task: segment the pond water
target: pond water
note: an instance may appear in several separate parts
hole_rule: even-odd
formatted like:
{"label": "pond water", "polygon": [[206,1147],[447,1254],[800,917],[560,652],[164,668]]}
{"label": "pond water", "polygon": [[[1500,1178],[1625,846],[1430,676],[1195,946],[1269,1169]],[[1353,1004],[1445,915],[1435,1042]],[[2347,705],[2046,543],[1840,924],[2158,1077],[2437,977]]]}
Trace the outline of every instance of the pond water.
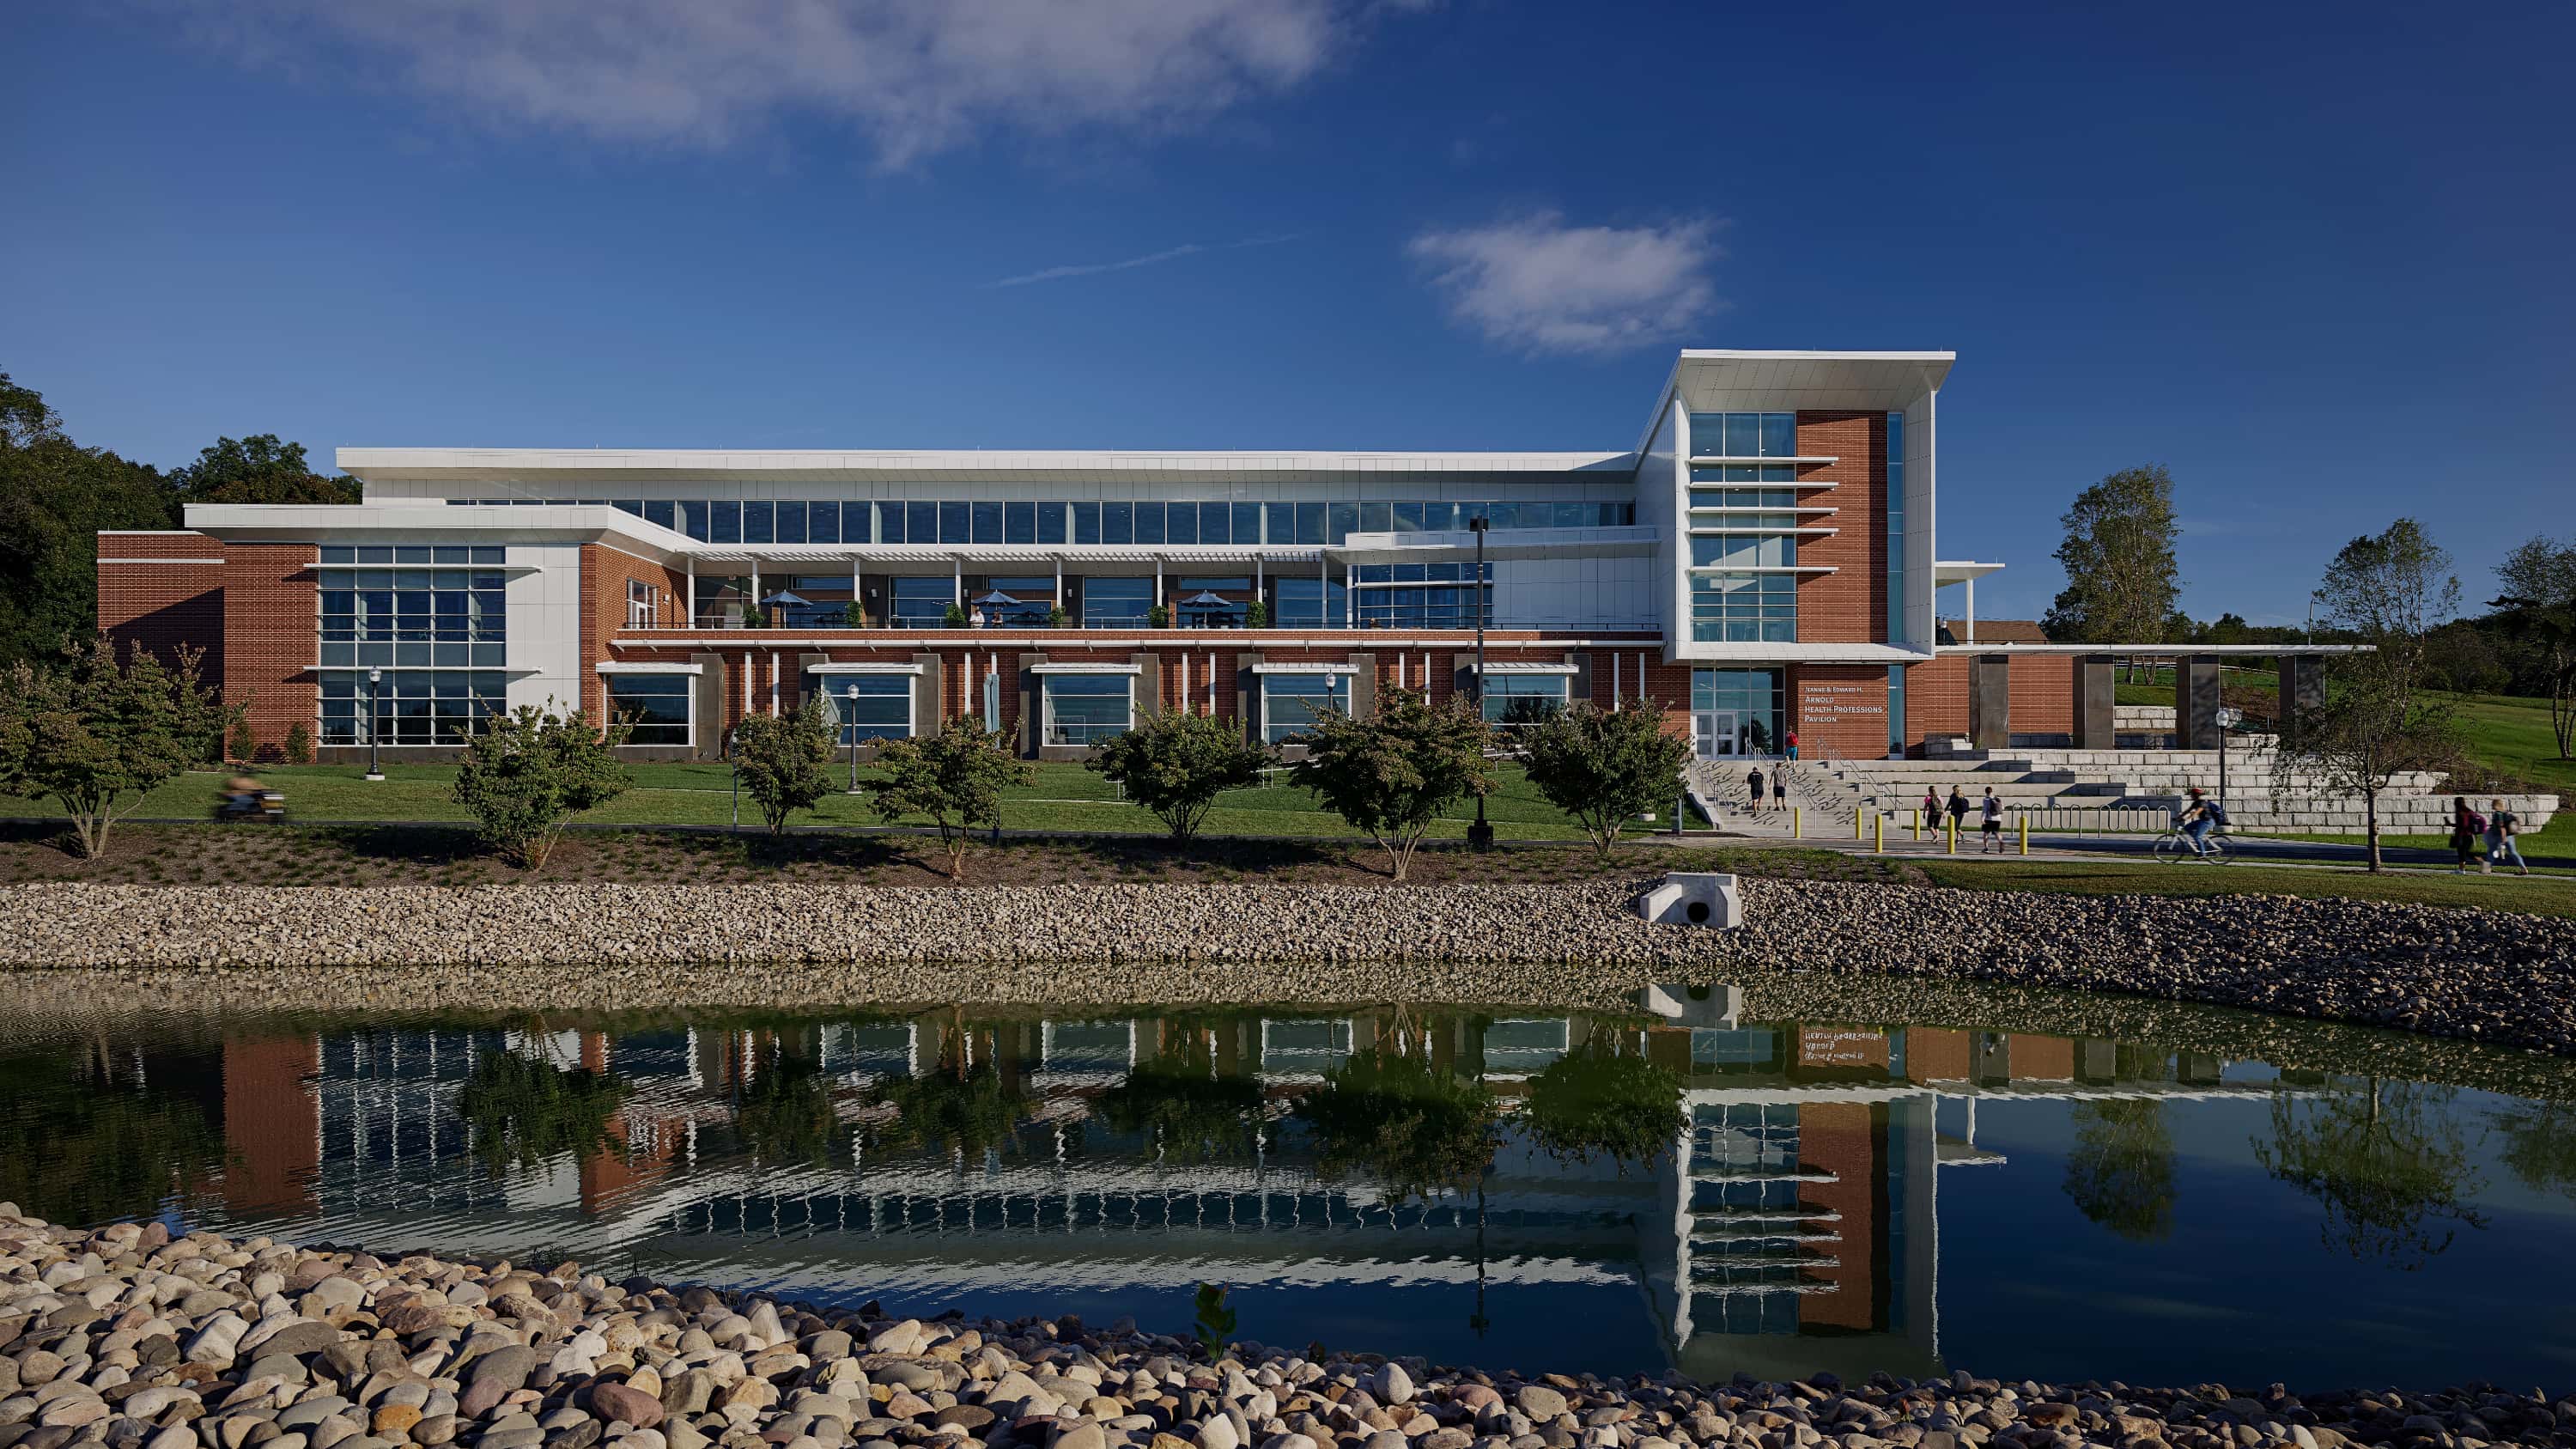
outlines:
{"label": "pond water", "polygon": [[2154,1044],[2045,1034],[2004,1019],[1912,1025],[1744,1019],[1722,988],[1662,1002],[1666,1015],[1429,1008],[740,1014],[154,1018],[149,1026],[10,1013],[0,1041],[0,1196],[61,1222],[129,1217],[377,1250],[503,1255],[925,1313],[1062,1314],[1186,1330],[1199,1283],[1228,1286],[1240,1336],[1531,1371],[1978,1374],[2305,1386],[2576,1383],[2576,1106],[2430,1082],[2291,1069]]}

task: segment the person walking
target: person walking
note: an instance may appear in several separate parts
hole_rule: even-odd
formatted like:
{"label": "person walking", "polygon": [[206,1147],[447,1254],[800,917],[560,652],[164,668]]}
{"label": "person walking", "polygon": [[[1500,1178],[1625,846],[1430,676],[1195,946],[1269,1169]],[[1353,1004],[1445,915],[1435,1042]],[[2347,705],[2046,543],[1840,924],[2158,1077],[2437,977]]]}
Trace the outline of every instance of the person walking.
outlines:
{"label": "person walking", "polygon": [[1947,809],[1954,834],[1965,827],[1966,818],[1970,809],[1970,803],[1959,785],[1954,784],[1953,789],[1947,802]]}
{"label": "person walking", "polygon": [[[2463,797],[2454,797],[2454,806],[2449,839],[2455,853],[2455,874],[2466,874],[2472,856],[2481,844],[2489,822],[2468,806]],[[2480,873],[2491,873],[2491,863],[2481,855],[2478,859]]]}
{"label": "person walking", "polygon": [[1943,812],[1942,804],[1935,787],[1927,782],[1924,797],[1920,806],[1922,827],[1938,833]]}
{"label": "person walking", "polygon": [[1981,813],[1981,833],[1980,854],[2003,852],[2001,828],[2004,806],[2003,802],[1990,784],[1985,789],[1979,808]]}
{"label": "person walking", "polygon": [[2486,854],[2490,865],[2500,863],[2509,856],[2521,875],[2528,876],[2531,871],[2520,854],[2515,840],[2519,832],[2519,816],[2507,808],[2503,799],[2491,799],[2485,835]]}
{"label": "person walking", "polygon": [[1788,759],[1794,761],[1799,758],[1799,743],[1796,731],[1792,728],[1786,731],[1785,736],[1786,753]]}
{"label": "person walking", "polygon": [[1765,778],[1758,765],[1750,769],[1747,776],[1747,783],[1749,810],[1759,813],[1763,808],[1765,785]]}
{"label": "person walking", "polygon": [[1772,793],[1775,811],[1788,809],[1789,785],[1789,773],[1785,764],[1775,765],[1771,780]]}

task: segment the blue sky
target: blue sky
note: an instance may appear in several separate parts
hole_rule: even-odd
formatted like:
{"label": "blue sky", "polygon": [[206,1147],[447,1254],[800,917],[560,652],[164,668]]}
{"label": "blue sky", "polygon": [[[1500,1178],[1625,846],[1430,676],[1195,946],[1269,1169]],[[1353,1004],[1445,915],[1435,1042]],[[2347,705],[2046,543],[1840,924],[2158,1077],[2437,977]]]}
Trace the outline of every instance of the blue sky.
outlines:
{"label": "blue sky", "polygon": [[2292,621],[2335,546],[2411,511],[2454,551],[2471,601],[2489,596],[2492,563],[2530,532],[2576,532],[2576,480],[2564,459],[2576,331],[2576,151],[2557,90],[2576,7],[2223,7],[1562,5],[1244,0],[112,0],[75,16],[15,6],[0,23],[0,125],[19,138],[1,242],[0,366],[47,394],[80,438],[168,465],[219,435],[275,431],[328,455],[335,445],[1627,448],[1678,346],[1956,349],[1942,404],[1943,555],[2008,561],[1978,599],[1985,615],[2035,615],[2057,588],[2055,517],[2078,489],[2119,466],[2162,461],[2179,481],[2187,608]]}

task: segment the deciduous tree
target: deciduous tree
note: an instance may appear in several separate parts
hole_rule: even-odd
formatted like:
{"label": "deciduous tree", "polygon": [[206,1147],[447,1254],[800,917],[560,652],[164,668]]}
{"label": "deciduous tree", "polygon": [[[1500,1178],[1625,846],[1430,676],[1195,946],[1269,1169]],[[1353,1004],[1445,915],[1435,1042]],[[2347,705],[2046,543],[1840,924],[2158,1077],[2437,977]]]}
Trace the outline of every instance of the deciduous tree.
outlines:
{"label": "deciduous tree", "polygon": [[741,786],[753,797],[771,835],[783,834],[788,815],[799,810],[808,810],[835,789],[830,769],[836,748],[831,728],[825,723],[819,702],[809,699],[795,711],[782,715],[749,714],[735,727],[731,752]]}
{"label": "deciduous tree", "polygon": [[1311,730],[1308,756],[1292,767],[1292,783],[1308,790],[1353,827],[1369,835],[1388,855],[1393,880],[1404,881],[1421,839],[1448,806],[1491,790],[1494,781],[1485,756],[1493,738],[1486,723],[1462,703],[1434,707],[1422,692],[1394,688],[1384,693],[1375,716],[1363,720],[1331,709],[1320,712]]}
{"label": "deciduous tree", "polygon": [[1691,751],[1688,742],[1665,731],[1659,708],[1637,699],[1609,711],[1582,702],[1514,732],[1528,778],[1545,800],[1580,821],[1601,856],[1608,857],[1626,821],[1676,798],[1680,776]]}
{"label": "deciduous tree", "polygon": [[362,501],[358,481],[347,476],[318,474],[310,468],[303,444],[284,442],[272,433],[240,439],[225,437],[202,450],[197,461],[173,470],[169,479],[180,503],[221,504],[301,504],[352,505]]}
{"label": "deciduous tree", "polygon": [[1267,747],[1247,741],[1237,723],[1175,710],[1157,715],[1099,744],[1086,767],[1120,786],[1128,799],[1144,807],[1166,825],[1173,843],[1186,845],[1196,836],[1221,792],[1258,786],[1275,757]]}
{"label": "deciduous tree", "polygon": [[2560,760],[2571,759],[2571,746],[2576,746],[2576,537],[2562,543],[2537,535],[2515,548],[2496,572],[2503,590],[2493,606],[2508,611],[2539,651],[2549,690],[2553,735]]}
{"label": "deciduous tree", "polygon": [[2415,520],[2401,518],[2379,535],[2356,538],[2339,551],[2315,595],[2319,619],[2368,648],[2331,660],[2322,704],[2302,709],[2292,724],[2292,741],[2275,756],[2283,791],[2295,790],[2294,775],[2318,775],[2332,790],[2360,796],[2364,803],[2369,871],[2383,869],[2376,799],[2399,772],[2442,767],[2456,760],[2459,750],[2450,704],[2426,691],[2429,633],[2456,610],[2460,591],[2447,554]]}
{"label": "deciduous tree", "polygon": [[2162,465],[2152,465],[2118,471],[2082,492],[2060,520],[2065,537],[2055,554],[2068,579],[2042,623],[2053,639],[2095,643],[2140,643],[2161,640],[2179,597],[2176,554],[2178,532],[2171,477]]}
{"label": "deciduous tree", "polygon": [[478,836],[486,847],[530,870],[541,869],[558,839],[564,818],[612,800],[627,788],[630,776],[613,751],[627,736],[627,726],[613,721],[604,733],[581,711],[560,712],[524,705],[509,713],[493,715],[469,741],[454,784],[453,798],[476,818]]}
{"label": "deciduous tree", "polygon": [[880,751],[876,776],[863,782],[871,797],[872,810],[890,823],[909,817],[928,816],[937,827],[952,879],[962,880],[972,831],[980,826],[998,827],[1003,790],[1032,779],[1033,768],[1011,757],[1006,734],[985,728],[978,719],[962,716],[950,719],[938,732],[925,738],[889,740]]}
{"label": "deciduous tree", "polygon": [[0,371],[0,665],[22,659],[48,663],[65,648],[88,639],[97,629],[96,534],[102,530],[171,528],[179,521],[173,494],[158,470],[102,449],[80,447],[63,433],[60,419],[36,391],[17,384]]}
{"label": "deciduous tree", "polygon": [[137,808],[147,792],[193,765],[216,759],[226,727],[240,712],[222,705],[200,678],[201,651],[182,647],[168,661],[136,648],[119,652],[109,641],[96,637],[67,650],[61,667],[41,671],[22,659],[7,674],[7,697],[0,700],[0,793],[54,799],[71,819],[82,856],[95,857],[104,850],[113,824]]}

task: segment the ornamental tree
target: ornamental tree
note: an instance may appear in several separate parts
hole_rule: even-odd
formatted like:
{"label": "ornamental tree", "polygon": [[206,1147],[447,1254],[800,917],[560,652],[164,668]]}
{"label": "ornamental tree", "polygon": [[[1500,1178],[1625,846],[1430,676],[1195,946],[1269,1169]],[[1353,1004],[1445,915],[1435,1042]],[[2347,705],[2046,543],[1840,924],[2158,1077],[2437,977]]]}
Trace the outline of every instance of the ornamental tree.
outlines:
{"label": "ornamental tree", "polygon": [[563,819],[618,797],[631,781],[613,749],[629,735],[629,726],[616,721],[602,732],[579,710],[564,712],[524,705],[506,714],[495,714],[467,741],[452,797],[475,817],[478,837],[486,847],[529,870],[541,869],[556,843]]}
{"label": "ornamental tree", "polygon": [[1150,811],[1167,826],[1172,842],[1185,846],[1196,836],[1219,793],[1260,785],[1263,769],[1276,761],[1269,747],[1247,741],[1235,724],[1213,717],[1168,710],[1100,744],[1086,767],[1122,787],[1127,797]]}
{"label": "ornamental tree", "polygon": [[887,741],[878,756],[876,777],[866,782],[874,812],[891,824],[907,817],[928,816],[937,826],[952,880],[963,880],[965,854],[977,825],[998,829],[1002,791],[1032,779],[1034,769],[1012,757],[1004,732],[986,729],[977,718],[962,716],[950,719],[936,735]]}
{"label": "ornamental tree", "polygon": [[80,855],[93,859],[104,851],[112,825],[132,812],[153,788],[218,754],[227,725],[239,717],[240,708],[223,706],[199,674],[202,651],[181,647],[168,661],[131,646],[121,654],[104,636],[65,649],[62,666],[40,671],[22,659],[7,674],[7,698],[0,701],[0,793],[55,800],[72,822]]}
{"label": "ornamental tree", "polygon": [[1457,701],[1435,708],[1424,693],[1399,688],[1386,691],[1374,716],[1364,720],[1333,710],[1321,711],[1308,735],[1308,757],[1292,766],[1292,783],[1311,792],[1354,828],[1366,833],[1388,854],[1392,879],[1404,882],[1421,839],[1450,805],[1488,792],[1494,785],[1485,755],[1493,736],[1478,714]]}
{"label": "ornamental tree", "polygon": [[733,734],[732,755],[739,782],[755,801],[772,835],[783,834],[787,817],[796,810],[809,810],[834,789],[830,768],[836,749],[832,729],[825,723],[819,702],[810,698],[794,712],[784,715],[749,715],[738,724]]}
{"label": "ornamental tree", "polygon": [[1678,780],[1690,754],[1688,742],[1664,731],[1660,710],[1639,699],[1607,711],[1582,702],[1515,732],[1527,777],[1545,799],[1581,822],[1601,856],[1608,857],[1626,821],[1676,796]]}
{"label": "ornamental tree", "polygon": [[2576,746],[2576,537],[2562,543],[2537,535],[2515,548],[2496,572],[2503,591],[2493,606],[2507,611],[2536,648],[2549,689],[2552,732],[2559,760],[2569,759]]}

